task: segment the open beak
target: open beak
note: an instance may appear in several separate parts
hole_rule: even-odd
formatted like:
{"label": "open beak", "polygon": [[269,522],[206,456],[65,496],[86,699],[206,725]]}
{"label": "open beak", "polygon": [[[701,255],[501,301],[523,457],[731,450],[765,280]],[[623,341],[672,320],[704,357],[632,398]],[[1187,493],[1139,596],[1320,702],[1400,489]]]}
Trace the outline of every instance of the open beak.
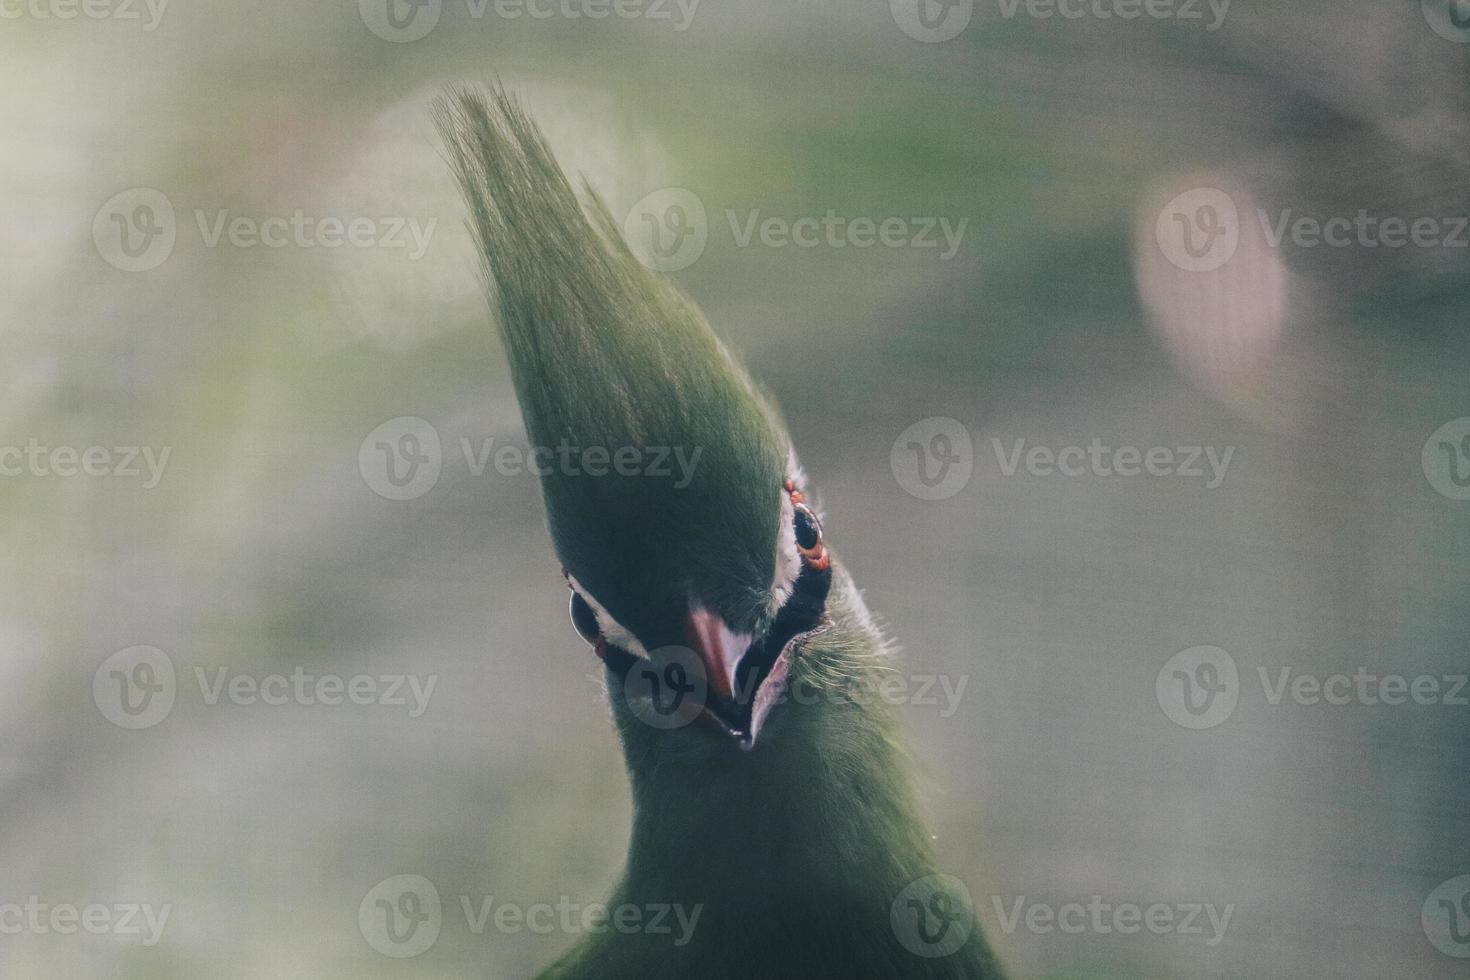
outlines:
{"label": "open beak", "polygon": [[766,718],[783,691],[793,652],[785,641],[774,647],[766,643],[753,644],[751,635],[734,633],[717,613],[698,607],[690,609],[685,621],[685,640],[704,667],[707,680],[706,704],[701,716],[703,721],[732,738],[744,749],[752,748]]}
{"label": "open beak", "polygon": [[[764,634],[756,641],[751,635],[733,632],[720,615],[696,603],[689,605],[683,621],[683,640],[704,675],[697,719],[732,739],[743,749],[752,749],[768,717],[787,690],[787,680],[802,641],[826,630],[825,605],[831,582],[831,565],[817,567],[809,565],[798,578],[794,591]],[[626,682],[630,672],[643,658],[610,643],[599,631],[595,638],[593,650],[614,674]],[[577,630],[590,640],[595,624],[580,624]],[[579,621],[573,597],[573,621]],[[696,665],[686,661],[686,670]]]}
{"label": "open beak", "polygon": [[710,692],[725,702],[732,704],[742,701],[748,703],[751,691],[743,691],[744,698],[737,698],[738,684],[737,676],[740,663],[752,643],[749,635],[733,633],[718,614],[697,607],[690,610],[685,619],[684,628],[686,643],[698,656],[704,667]]}

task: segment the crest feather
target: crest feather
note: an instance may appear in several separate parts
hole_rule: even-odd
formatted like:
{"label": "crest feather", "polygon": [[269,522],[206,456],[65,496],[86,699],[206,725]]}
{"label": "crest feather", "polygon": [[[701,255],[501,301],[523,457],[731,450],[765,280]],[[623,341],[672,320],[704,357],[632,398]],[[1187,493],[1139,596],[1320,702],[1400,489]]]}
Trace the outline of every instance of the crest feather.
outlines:
{"label": "crest feather", "polygon": [[533,446],[630,447],[647,452],[670,447],[700,461],[691,482],[662,490],[649,478],[599,479],[553,471],[541,477],[552,533],[562,562],[601,597],[632,587],[653,588],[655,576],[668,588],[692,588],[712,602],[734,591],[742,602],[765,592],[770,583],[780,490],[790,443],[777,416],[711,330],[698,308],[664,277],[644,267],[629,249],[609,209],[585,183],[580,197],[559,166],[541,132],[515,96],[499,89],[457,88],[436,102],[434,111],[478,241],[526,428]]}

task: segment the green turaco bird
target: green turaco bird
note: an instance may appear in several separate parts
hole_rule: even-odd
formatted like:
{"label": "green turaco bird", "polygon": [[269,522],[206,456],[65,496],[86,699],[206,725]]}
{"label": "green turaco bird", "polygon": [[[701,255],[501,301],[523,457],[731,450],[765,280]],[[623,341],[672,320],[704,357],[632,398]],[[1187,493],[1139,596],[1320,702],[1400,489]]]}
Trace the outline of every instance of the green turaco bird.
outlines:
{"label": "green turaco bird", "polygon": [[[638,262],[595,194],[573,190],[525,110],[506,92],[466,90],[445,97],[436,112],[484,256],[519,403],[532,446],[573,448],[588,465],[544,466],[541,482],[550,532],[569,587],[573,624],[603,664],[631,785],[634,813],[625,871],[608,907],[678,908],[695,921],[691,932],[605,929],[588,935],[542,976],[556,980],[686,980],[732,978],[995,978],[1002,975],[955,880],[938,877],[911,790],[909,768],[891,705],[871,694],[894,663],[854,584],[833,557],[787,435],[773,407],[721,345],[695,306],[667,281]],[[696,463],[686,471],[656,462],[677,451]]]}

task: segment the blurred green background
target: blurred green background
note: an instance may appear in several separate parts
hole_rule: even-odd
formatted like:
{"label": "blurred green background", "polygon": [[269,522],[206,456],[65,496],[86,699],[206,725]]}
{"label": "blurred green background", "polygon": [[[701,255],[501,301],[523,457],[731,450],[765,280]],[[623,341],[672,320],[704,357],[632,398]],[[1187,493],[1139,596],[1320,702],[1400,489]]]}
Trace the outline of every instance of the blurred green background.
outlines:
{"label": "blurred green background", "polygon": [[[467,930],[457,896],[517,903],[601,900],[617,876],[628,824],[627,790],[599,676],[569,624],[533,478],[469,471],[459,444],[526,445],[428,103],[446,84],[497,77],[524,94],[568,168],[583,172],[620,218],[654,190],[684,187],[707,209],[707,247],[674,277],[783,406],[840,554],[918,673],[969,679],[957,711],[908,706],[943,868],[967,883],[983,925],[1017,977],[1452,977],[1465,965],[1431,945],[1419,917],[1433,888],[1470,870],[1470,707],[1269,704],[1256,672],[1455,675],[1470,663],[1470,504],[1438,491],[1420,456],[1433,431],[1470,413],[1469,248],[1270,245],[1253,215],[1470,215],[1470,54],[1420,2],[1233,3],[1222,21],[1033,17],[992,0],[925,10],[969,20],[947,41],[918,40],[906,4],[705,0],[691,11],[643,3],[636,18],[474,16],[462,0],[395,9],[438,20],[421,39],[387,40],[381,2],[237,5],[173,0],[159,16],[59,19],[55,0],[0,18],[1,445],[169,447],[163,479],[5,475],[0,493],[0,902],[171,904],[160,943],[94,935],[0,934],[3,977],[529,977],[577,937]],[[1234,447],[1227,479],[1213,490],[1192,479],[1004,475],[991,444],[1088,445]],[[1085,901],[1234,904],[1230,931],[1216,947],[1197,936],[1005,932],[994,903]],[[420,718],[393,706],[205,703],[194,669],[260,675],[433,674],[438,686]],[[726,216],[821,216],[967,220],[959,249],[741,246]],[[1241,212],[1240,248],[1223,270],[1194,275],[1165,261],[1155,228],[1162,203],[1190,187],[1226,188]],[[429,953],[402,961],[378,955],[358,929],[358,905],[378,881],[405,872],[430,878],[446,901],[443,933]],[[257,220],[310,215],[432,227],[427,248],[208,245],[219,212]],[[1241,670],[1239,707],[1216,728],[1188,731],[1161,711],[1154,680],[1173,654],[1205,643],[1227,649]],[[166,652],[177,669],[177,702],[164,720],[134,731],[111,724],[93,694],[94,675],[113,653],[142,643]],[[421,416],[443,439],[443,470],[433,490],[406,502],[377,495],[359,467],[358,448],[377,425]],[[904,429],[931,416],[957,419],[973,437],[973,478],[948,500],[917,500],[895,476],[889,450]],[[106,244],[115,196],[142,187],[161,193],[174,213],[172,252],[138,272]]]}

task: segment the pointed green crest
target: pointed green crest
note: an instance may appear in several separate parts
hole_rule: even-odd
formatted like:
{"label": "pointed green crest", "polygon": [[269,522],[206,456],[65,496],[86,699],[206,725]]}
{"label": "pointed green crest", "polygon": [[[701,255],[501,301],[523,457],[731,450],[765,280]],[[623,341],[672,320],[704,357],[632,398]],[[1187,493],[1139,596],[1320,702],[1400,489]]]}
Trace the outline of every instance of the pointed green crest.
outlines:
{"label": "pointed green crest", "polygon": [[455,91],[437,103],[436,112],[483,256],[524,421],[533,447],[541,447],[542,486],[552,538],[564,566],[626,626],[647,643],[680,642],[675,627],[691,596],[722,613],[732,625],[753,625],[763,611],[775,564],[775,542],[789,441],[772,413],[686,296],[634,258],[603,203],[587,188],[585,209],[533,122],[514,97],[499,89]]}

